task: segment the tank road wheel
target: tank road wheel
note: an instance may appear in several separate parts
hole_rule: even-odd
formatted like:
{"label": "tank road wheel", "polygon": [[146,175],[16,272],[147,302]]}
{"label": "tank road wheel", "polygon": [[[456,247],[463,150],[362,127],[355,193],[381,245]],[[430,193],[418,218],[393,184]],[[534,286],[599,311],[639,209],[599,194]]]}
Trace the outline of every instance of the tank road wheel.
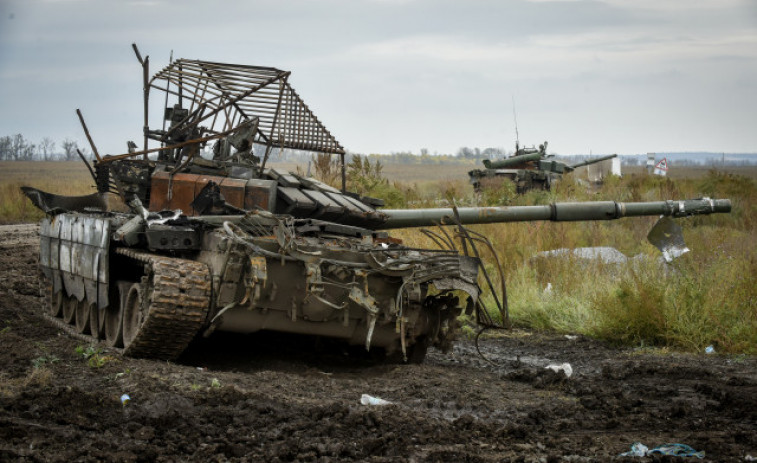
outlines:
{"label": "tank road wheel", "polygon": [[49,288],[50,294],[50,299],[48,308],[48,312],[51,316],[56,317],[60,317],[62,313],[63,308],[66,298],[62,290],[57,292],[58,293],[53,293],[52,284]]}
{"label": "tank road wheel", "polygon": [[117,284],[120,297],[116,303],[112,303],[102,311],[103,321],[103,329],[105,340],[107,345],[113,347],[123,347],[123,301],[125,301],[125,291],[129,288],[131,283],[119,281]]}
{"label": "tank road wheel", "polygon": [[108,294],[109,298],[108,304],[106,307],[95,310],[97,313],[98,330],[97,331],[99,339],[106,340],[107,345],[106,324],[113,321],[109,319],[108,312],[112,310],[116,312],[121,303],[119,298],[121,297],[118,283],[116,283]]}
{"label": "tank road wheel", "polygon": [[89,318],[90,306],[85,299],[78,302],[75,312],[75,325],[77,333],[85,334],[89,334]]}
{"label": "tank road wheel", "polygon": [[108,307],[105,311],[104,331],[106,344],[112,347],[121,347],[123,342],[122,333],[122,311],[120,307]]}
{"label": "tank road wheel", "polygon": [[75,321],[76,316],[76,312],[79,302],[75,296],[70,296],[63,301],[63,306],[62,310],[63,314],[63,320],[66,324],[70,324]]}
{"label": "tank road wheel", "polygon": [[102,335],[100,319],[100,315],[101,311],[98,309],[97,304],[91,304],[89,310],[89,331],[93,337],[100,339]]}
{"label": "tank road wheel", "polygon": [[123,312],[123,339],[124,345],[127,349],[136,337],[144,320],[143,311],[144,302],[142,289],[140,283],[134,283],[129,289],[125,301]]}
{"label": "tank road wheel", "polygon": [[96,310],[97,314],[98,330],[98,338],[104,341],[105,337],[105,331],[106,313],[109,307],[104,307],[106,308]]}

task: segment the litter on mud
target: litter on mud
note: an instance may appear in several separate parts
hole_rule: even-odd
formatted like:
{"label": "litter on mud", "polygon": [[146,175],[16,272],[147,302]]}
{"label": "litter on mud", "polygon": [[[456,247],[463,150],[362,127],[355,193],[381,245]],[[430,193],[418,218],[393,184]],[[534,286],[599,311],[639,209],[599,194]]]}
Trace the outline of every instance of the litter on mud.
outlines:
{"label": "litter on mud", "polygon": [[647,446],[639,442],[637,442],[632,445],[630,451],[621,454],[618,456],[635,456],[640,457],[656,455],[663,455],[683,457],[688,457],[692,456],[701,459],[705,458],[705,451],[697,451],[691,447],[685,444],[675,443],[670,443],[659,446],[650,450]]}
{"label": "litter on mud", "polygon": [[391,405],[392,402],[365,394],[362,394],[360,401],[361,405],[369,405],[378,406]]}
{"label": "litter on mud", "polygon": [[563,372],[567,378],[572,377],[573,369],[569,363],[563,363],[561,364],[551,364],[546,366],[545,369],[550,369],[556,373]]}

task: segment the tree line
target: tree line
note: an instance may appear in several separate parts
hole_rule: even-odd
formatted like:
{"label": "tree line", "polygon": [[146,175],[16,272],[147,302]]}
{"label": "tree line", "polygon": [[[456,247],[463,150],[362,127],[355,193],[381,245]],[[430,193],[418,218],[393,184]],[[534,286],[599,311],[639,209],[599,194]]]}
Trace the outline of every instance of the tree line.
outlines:
{"label": "tree line", "polygon": [[[68,138],[58,144],[48,136],[43,138],[36,144],[19,133],[0,137],[0,161],[54,161],[58,160],[69,161],[78,159],[77,149],[89,159],[87,148],[80,148],[77,142]],[[350,162],[353,156],[362,156],[391,163],[406,164],[474,163],[486,159],[495,159],[505,157],[513,153],[500,148],[461,147],[455,154],[430,154],[428,150],[423,147],[418,155],[409,151],[395,152],[388,154],[371,154],[347,153],[347,162]],[[300,150],[285,149],[273,151],[269,162],[285,161],[292,162],[307,162],[311,161],[313,153]],[[264,148],[254,152],[262,156]]]}
{"label": "tree line", "polygon": [[[26,139],[22,134],[0,136],[0,161],[70,161],[79,159],[77,150],[88,159],[92,157],[86,148],[80,148],[76,141],[66,138],[59,145],[49,137],[45,137],[36,143]],[[422,147],[419,154],[408,151],[395,152],[388,154],[369,154],[347,153],[346,162],[350,163],[355,156],[359,156],[386,164],[415,164],[428,165],[451,164],[478,164],[485,159],[500,159],[512,155],[514,151],[496,147],[481,148],[480,147],[460,147],[455,154],[431,154],[428,149]],[[755,164],[754,158],[745,158],[734,160],[712,158],[701,153],[696,159],[669,159],[669,163],[681,166],[692,165],[717,165],[746,166]],[[269,162],[292,162],[306,164],[313,161],[313,153],[307,151],[287,149],[277,150],[272,152]],[[643,165],[647,160],[643,155],[620,155],[621,164],[629,166]],[[593,157],[591,156],[577,155],[565,159],[575,162]],[[266,148],[256,147],[255,154],[262,156]],[[562,159],[560,155],[555,159]]]}
{"label": "tree line", "polygon": [[80,149],[77,142],[68,138],[64,139],[61,143],[58,150],[57,143],[49,137],[42,138],[38,143],[34,143],[19,133],[12,135],[8,135],[0,137],[0,161],[34,161],[38,160],[45,161],[58,160],[69,161],[78,159],[77,150],[87,157],[87,152],[86,148]]}

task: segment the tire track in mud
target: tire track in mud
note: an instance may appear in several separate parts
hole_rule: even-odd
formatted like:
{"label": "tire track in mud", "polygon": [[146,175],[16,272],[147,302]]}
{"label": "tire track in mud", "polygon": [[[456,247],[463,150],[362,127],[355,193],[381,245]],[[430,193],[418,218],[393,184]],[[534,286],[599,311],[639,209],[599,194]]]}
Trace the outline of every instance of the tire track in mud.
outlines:
{"label": "tire track in mud", "polygon": [[[516,330],[495,333],[480,342],[481,350],[496,366],[480,358],[472,340],[460,339],[449,356],[433,350],[422,365],[361,364],[340,352],[327,358],[314,349],[302,349],[287,340],[283,348],[241,336],[236,343],[224,337],[197,343],[179,364],[115,356],[99,370],[73,352],[77,344],[37,316],[36,305],[42,304],[36,277],[36,225],[0,227],[0,270],[4,276],[0,306],[0,387],[0,440],[0,460],[57,461],[370,461],[374,462],[491,461],[566,461],[585,462],[614,460],[636,440],[650,446],[677,441],[707,452],[707,461],[744,461],[746,455],[757,455],[757,363],[753,357],[663,353],[610,347],[594,340]],[[569,379],[543,368],[550,363],[571,363],[574,373]],[[386,407],[362,406],[359,401],[363,393],[394,402]],[[45,377],[31,363],[40,355],[61,359],[45,365]],[[125,392],[132,396],[126,407],[118,399]]]}
{"label": "tire track in mud", "polygon": [[22,224],[0,225],[0,250],[7,249],[12,249],[19,246],[36,246],[38,242],[38,237],[39,225],[35,223],[36,224]]}

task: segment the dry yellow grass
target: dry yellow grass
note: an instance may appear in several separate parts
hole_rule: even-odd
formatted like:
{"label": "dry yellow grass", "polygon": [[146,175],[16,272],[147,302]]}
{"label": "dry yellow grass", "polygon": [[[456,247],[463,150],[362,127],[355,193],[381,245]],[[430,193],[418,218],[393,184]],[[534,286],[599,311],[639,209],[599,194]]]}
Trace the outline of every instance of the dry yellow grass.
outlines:
{"label": "dry yellow grass", "polygon": [[94,185],[88,170],[82,162],[21,162],[1,161],[0,166],[0,184],[4,185],[11,184],[27,185],[61,194],[86,194],[94,192]]}
{"label": "dry yellow grass", "polygon": [[93,193],[95,189],[94,184],[88,171],[82,162],[22,162],[2,161],[0,165],[0,223],[8,223],[31,222],[38,220],[43,216],[42,212],[35,208],[20,190],[20,186],[31,186],[52,193],[67,195],[81,195]]}
{"label": "dry yellow grass", "polygon": [[[704,196],[732,199],[733,213],[679,220],[691,252],[676,262],[672,271],[655,263],[660,253],[646,242],[646,235],[656,219],[652,217],[604,222],[553,223],[522,223],[474,226],[476,230],[489,238],[500,255],[507,282],[512,317],[516,323],[531,327],[583,333],[636,345],[659,345],[697,351],[710,344],[717,344],[719,352],[757,353],[757,200],[757,168],[736,169],[734,175],[706,168],[684,168],[672,170],[668,179],[633,173],[643,169],[626,169],[624,179],[611,178],[601,189],[589,190],[568,176],[550,192],[534,192],[512,199],[511,205],[543,204],[553,201],[615,200],[624,201],[647,201],[694,198]],[[2,162],[0,168],[0,223],[37,221],[42,216],[19,191],[19,186],[28,185],[59,194],[79,195],[94,192],[93,183],[86,168],[80,162]],[[436,206],[444,197],[452,197],[461,205],[476,204],[478,200],[467,183],[467,166],[384,165],[384,174],[406,197],[413,192],[413,207]],[[554,261],[540,266],[532,265],[531,258],[540,251],[585,246],[612,246],[629,257],[639,254],[646,256],[646,262],[635,267],[586,266],[577,262]],[[434,248],[435,244],[415,229],[393,232],[411,246]],[[275,164],[283,170],[291,170],[293,166]],[[548,294],[544,290],[549,282],[553,290]],[[492,269],[492,260],[487,258],[486,265]]]}

